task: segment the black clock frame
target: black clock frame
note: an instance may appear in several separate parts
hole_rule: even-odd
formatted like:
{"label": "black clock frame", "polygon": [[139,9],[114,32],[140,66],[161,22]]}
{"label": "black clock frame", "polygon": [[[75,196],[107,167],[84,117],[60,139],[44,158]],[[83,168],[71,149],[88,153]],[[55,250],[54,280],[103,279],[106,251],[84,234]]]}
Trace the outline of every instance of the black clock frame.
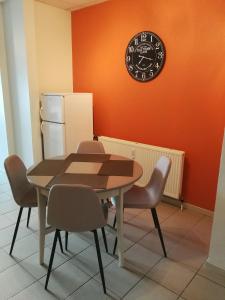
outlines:
{"label": "black clock frame", "polygon": [[[165,63],[166,53],[165,47],[160,37],[156,34],[150,31],[142,31],[133,36],[129,42],[126,50],[125,57],[125,62],[127,70],[131,77],[140,82],[146,82],[151,80],[157,77],[161,71]],[[143,54],[144,51],[145,56],[139,54],[138,57],[140,57],[138,62],[137,53]],[[148,63],[152,61],[154,63]]]}

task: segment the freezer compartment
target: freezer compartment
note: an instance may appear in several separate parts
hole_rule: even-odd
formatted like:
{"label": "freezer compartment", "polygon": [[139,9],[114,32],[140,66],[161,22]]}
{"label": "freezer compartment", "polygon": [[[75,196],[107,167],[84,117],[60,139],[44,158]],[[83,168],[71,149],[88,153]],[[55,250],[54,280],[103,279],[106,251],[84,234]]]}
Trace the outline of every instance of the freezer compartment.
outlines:
{"label": "freezer compartment", "polygon": [[41,125],[41,129],[43,136],[44,160],[45,159],[46,159],[61,155],[65,155],[65,125],[63,124],[47,122],[43,121]]}
{"label": "freezer compartment", "polygon": [[60,123],[65,123],[65,115],[64,117],[65,111],[65,99],[63,95],[42,95],[41,98],[41,107],[40,111],[41,119],[45,121]]}

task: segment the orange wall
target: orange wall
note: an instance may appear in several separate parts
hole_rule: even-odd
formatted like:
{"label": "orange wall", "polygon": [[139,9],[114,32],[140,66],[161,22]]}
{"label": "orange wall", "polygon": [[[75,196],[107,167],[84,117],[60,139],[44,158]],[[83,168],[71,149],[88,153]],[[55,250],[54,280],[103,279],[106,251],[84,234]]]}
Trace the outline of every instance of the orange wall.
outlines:
{"label": "orange wall", "polygon": [[[86,92],[90,91],[94,93],[94,129],[96,135],[103,135],[160,146],[184,150],[186,155],[183,190],[184,200],[195,205],[208,209],[214,208],[222,139],[225,121],[225,0],[172,0],[168,1],[162,0],[111,0],[111,1],[77,11],[72,13],[73,63],[74,85],[74,91]],[[127,45],[132,36],[143,30],[152,31],[161,37],[165,44],[167,56],[165,65],[159,76],[147,83],[140,83],[131,78],[126,70],[124,58]]]}

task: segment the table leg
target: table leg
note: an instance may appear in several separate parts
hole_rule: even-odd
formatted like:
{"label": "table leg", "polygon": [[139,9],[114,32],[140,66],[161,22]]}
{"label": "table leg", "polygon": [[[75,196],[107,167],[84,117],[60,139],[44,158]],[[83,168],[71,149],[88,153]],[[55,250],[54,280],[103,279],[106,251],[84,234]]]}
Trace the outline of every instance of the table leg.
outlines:
{"label": "table leg", "polygon": [[118,248],[118,250],[119,266],[122,267],[124,266],[123,249],[123,193],[121,190],[118,196],[117,195],[116,206],[116,211],[117,229]]}
{"label": "table leg", "polygon": [[46,202],[43,196],[44,195],[41,195],[40,191],[37,187],[37,196],[38,206],[39,224],[39,263],[42,264],[44,263],[44,254],[45,240],[45,236],[46,218]]}

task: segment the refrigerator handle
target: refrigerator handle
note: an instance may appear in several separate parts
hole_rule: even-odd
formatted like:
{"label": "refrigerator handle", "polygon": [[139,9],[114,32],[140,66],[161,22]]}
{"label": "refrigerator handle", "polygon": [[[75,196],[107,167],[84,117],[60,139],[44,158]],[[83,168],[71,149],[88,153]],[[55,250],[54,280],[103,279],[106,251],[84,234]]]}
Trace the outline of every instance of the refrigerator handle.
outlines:
{"label": "refrigerator handle", "polygon": [[40,110],[40,116],[43,121],[43,116],[42,111],[43,113],[43,107],[41,105]]}

